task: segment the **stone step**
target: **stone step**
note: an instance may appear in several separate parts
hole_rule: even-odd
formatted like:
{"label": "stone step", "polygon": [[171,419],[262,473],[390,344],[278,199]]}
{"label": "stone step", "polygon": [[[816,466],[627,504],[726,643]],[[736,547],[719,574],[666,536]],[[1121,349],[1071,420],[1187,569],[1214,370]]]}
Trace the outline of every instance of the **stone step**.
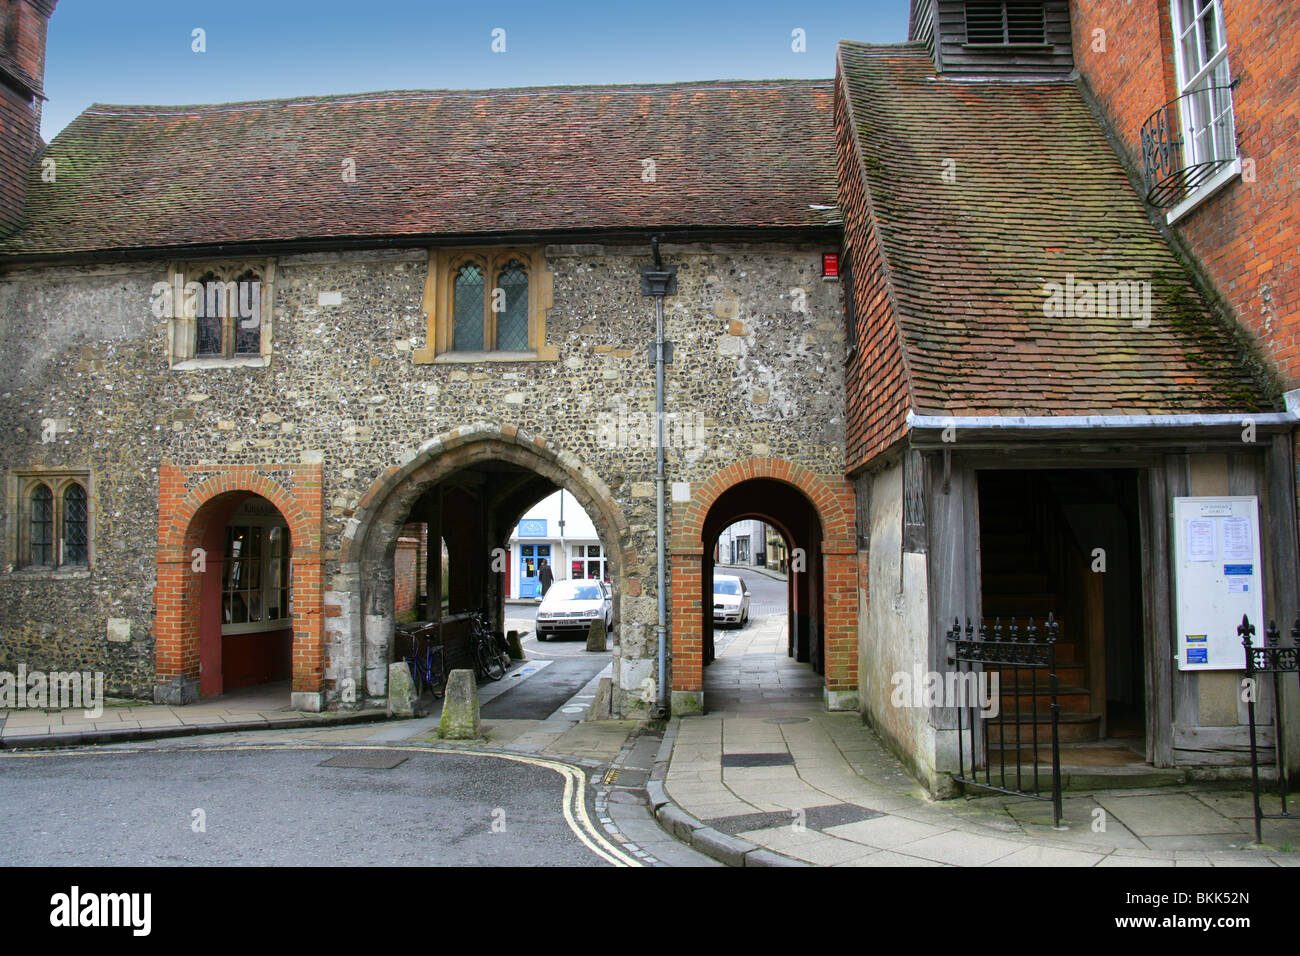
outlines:
{"label": "stone step", "polygon": [[[1066,792],[1091,792],[1115,789],[1140,789],[1181,786],[1188,782],[1187,770],[1179,768],[1156,768],[1146,764],[1120,767],[1104,767],[1081,765],[1072,765],[1067,762],[1067,752],[1062,752],[1061,789]],[[994,763],[991,769],[991,778],[994,786],[1000,786],[999,781],[1004,778],[1010,788],[1014,788],[1017,780],[1015,764],[1007,763],[1004,776],[998,764]],[[1043,795],[1051,795],[1050,751],[1043,756],[1047,761],[1038,763],[1040,791]],[[1033,763],[1022,763],[1020,767],[1020,779],[1028,790],[1033,788]],[[984,771],[982,767],[977,771],[979,780],[984,780]],[[968,792],[973,795],[979,795],[979,788],[970,788]],[[1050,808],[1047,820],[1050,824]],[[1082,824],[1092,821],[1078,821]]]}

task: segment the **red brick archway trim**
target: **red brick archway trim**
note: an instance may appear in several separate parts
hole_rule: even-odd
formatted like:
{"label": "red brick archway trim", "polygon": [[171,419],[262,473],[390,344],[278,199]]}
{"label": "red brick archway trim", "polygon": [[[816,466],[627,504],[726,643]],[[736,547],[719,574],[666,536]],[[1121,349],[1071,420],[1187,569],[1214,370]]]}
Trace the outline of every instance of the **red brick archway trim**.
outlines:
{"label": "red brick archway trim", "polygon": [[270,500],[288,522],[292,537],[292,572],[294,612],[292,658],[292,688],[295,694],[321,694],[325,669],[322,614],[323,576],[321,546],[323,511],[322,470],[321,464],[292,464],[179,466],[165,462],[160,468],[155,641],[155,681],[160,688],[199,680],[199,576],[192,570],[192,552],[203,539],[215,499],[236,492],[250,492]]}
{"label": "red brick archway trim", "polygon": [[855,691],[858,683],[857,638],[858,585],[854,520],[854,492],[851,484],[841,478],[823,476],[795,463],[775,458],[754,458],[729,465],[694,487],[691,500],[673,506],[672,565],[672,603],[673,691],[702,692],[702,610],[700,604],[704,524],[711,508],[726,490],[743,481],[763,478],[777,480],[795,487],[812,503],[820,519],[822,531],[825,662],[825,687],[830,691]]}

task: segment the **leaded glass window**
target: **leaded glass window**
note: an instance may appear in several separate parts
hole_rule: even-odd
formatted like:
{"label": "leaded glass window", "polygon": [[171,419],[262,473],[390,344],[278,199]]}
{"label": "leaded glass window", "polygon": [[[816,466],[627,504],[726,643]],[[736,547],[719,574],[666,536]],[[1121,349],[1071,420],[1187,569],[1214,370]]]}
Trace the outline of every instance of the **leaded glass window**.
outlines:
{"label": "leaded glass window", "polygon": [[45,566],[54,564],[54,533],[53,494],[47,485],[40,484],[35,487],[31,495],[30,534],[30,560],[33,565]]}
{"label": "leaded glass window", "polygon": [[220,287],[224,285],[215,272],[207,272],[198,281],[204,291],[195,298],[196,357],[219,357],[223,355],[223,325],[224,297],[220,293]]}
{"label": "leaded glass window", "polygon": [[516,259],[511,259],[498,275],[493,309],[497,312],[497,350],[523,351],[528,349],[528,275],[526,268]]}
{"label": "leaded glass window", "polygon": [[65,489],[63,497],[63,564],[84,565],[88,563],[88,546],[87,525],[88,515],[86,491],[80,484],[72,483]]}
{"label": "leaded glass window", "polygon": [[484,349],[484,275],[481,267],[473,264],[467,264],[460,267],[455,278],[453,293],[453,349],[460,351],[480,351]]}
{"label": "leaded glass window", "polygon": [[235,354],[240,355],[258,355],[261,351],[262,320],[261,309],[261,277],[253,270],[247,270],[236,279],[237,289],[237,309],[235,317]]}
{"label": "leaded glass window", "polygon": [[87,567],[91,564],[90,474],[85,469],[16,469],[18,480],[18,511],[10,525],[12,535],[10,539],[14,564],[20,568],[56,570],[66,567]]}

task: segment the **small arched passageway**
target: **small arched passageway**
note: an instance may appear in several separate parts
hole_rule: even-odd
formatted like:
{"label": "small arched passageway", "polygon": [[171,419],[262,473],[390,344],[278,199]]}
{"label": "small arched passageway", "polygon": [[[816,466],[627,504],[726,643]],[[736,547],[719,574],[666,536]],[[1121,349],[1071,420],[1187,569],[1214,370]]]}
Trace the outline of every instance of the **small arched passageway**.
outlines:
{"label": "small arched passageway", "polygon": [[[738,463],[703,484],[702,491],[675,519],[673,652],[675,713],[757,708],[780,700],[784,693],[796,698],[821,697],[830,708],[856,707],[856,624],[857,594],[850,517],[851,492],[846,483],[832,483],[790,463],[765,460]],[[753,619],[749,626],[764,629],[763,645],[748,648],[744,667],[734,660],[717,662],[714,615],[715,545],[721,532],[738,520],[758,519],[776,530],[786,548],[785,621]],[[741,674],[758,675],[766,680],[742,678]]]}
{"label": "small arched passageway", "polygon": [[[814,508],[803,494],[788,484],[763,478],[740,482],[720,495],[706,516],[701,581],[701,631],[706,711],[738,713],[768,709],[782,701],[820,697],[825,654],[821,581],[821,528]],[[717,660],[715,632],[724,625],[715,623],[715,577],[723,577],[714,564],[715,543],[723,529],[742,519],[756,519],[776,528],[785,542],[790,557],[784,583],[785,614],[755,615],[744,627],[759,635],[754,643],[732,644],[722,661]],[[766,569],[726,569],[727,576],[739,575],[748,591],[770,589]]]}
{"label": "small arched passageway", "polygon": [[[242,489],[218,492],[198,506],[185,524],[180,583],[169,588],[161,611],[168,619],[155,650],[160,664],[176,672],[182,686],[190,688],[171,703],[186,703],[228,696],[235,692],[249,705],[283,707],[290,703],[295,641],[294,561],[300,558],[299,535],[277,503],[251,491]],[[306,682],[312,675],[298,675]]]}

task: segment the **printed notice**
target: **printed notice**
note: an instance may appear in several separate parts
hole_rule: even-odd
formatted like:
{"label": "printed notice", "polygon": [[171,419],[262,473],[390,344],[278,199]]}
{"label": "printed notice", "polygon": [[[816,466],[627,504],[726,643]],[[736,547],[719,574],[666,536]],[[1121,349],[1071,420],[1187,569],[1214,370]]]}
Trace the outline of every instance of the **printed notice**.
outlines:
{"label": "printed notice", "polygon": [[1250,519],[1242,516],[1231,516],[1220,519],[1222,535],[1223,559],[1227,561],[1250,561],[1253,557],[1253,544]]}
{"label": "printed notice", "polygon": [[1187,560],[1192,561],[1217,561],[1217,550],[1214,518],[1192,518],[1187,520]]}

